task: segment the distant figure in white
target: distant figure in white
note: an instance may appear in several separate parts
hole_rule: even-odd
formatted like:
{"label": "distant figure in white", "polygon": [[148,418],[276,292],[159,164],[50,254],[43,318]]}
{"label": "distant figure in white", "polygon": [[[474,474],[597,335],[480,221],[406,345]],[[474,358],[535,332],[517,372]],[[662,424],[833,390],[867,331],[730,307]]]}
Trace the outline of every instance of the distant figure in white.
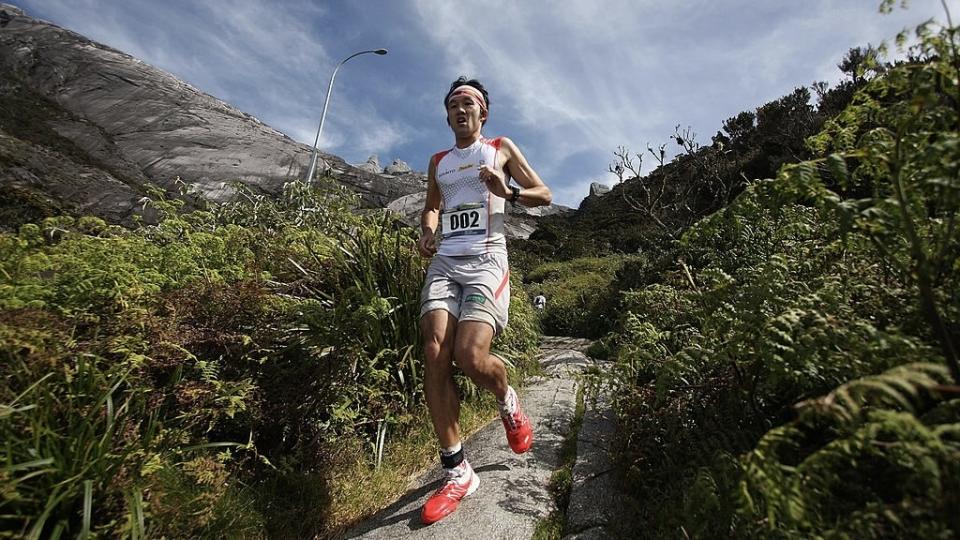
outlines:
{"label": "distant figure in white", "polygon": [[534,298],[533,303],[534,307],[538,310],[545,310],[546,300],[545,295],[539,294]]}

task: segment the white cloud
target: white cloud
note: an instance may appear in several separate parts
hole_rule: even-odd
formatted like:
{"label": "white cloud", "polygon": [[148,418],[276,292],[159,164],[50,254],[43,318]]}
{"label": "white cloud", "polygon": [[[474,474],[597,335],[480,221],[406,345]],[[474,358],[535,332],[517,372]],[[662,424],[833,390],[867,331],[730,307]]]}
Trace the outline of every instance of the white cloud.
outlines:
{"label": "white cloud", "polygon": [[[554,164],[587,147],[611,150],[622,144],[638,150],[667,140],[675,125],[692,126],[703,144],[721,125],[722,120],[821,79],[838,80],[823,68],[837,64],[848,48],[892,36],[891,21],[875,13],[880,1],[857,4],[848,0],[819,0],[803,4],[782,0],[759,4],[747,0],[682,2],[568,0],[564,2],[514,2],[506,0],[449,3],[444,0],[417,0],[415,4],[420,20],[419,32],[446,53],[446,67],[475,75],[484,80],[493,95],[492,120],[506,113],[514,126],[537,134],[533,143],[543,158],[539,167],[572,186],[585,187],[589,182],[565,176]],[[915,1],[909,16],[897,15],[901,20],[923,20],[937,0]],[[604,175],[607,162],[596,162],[596,177]],[[477,17],[478,12],[497,15]]]}
{"label": "white cloud", "polygon": [[304,0],[221,0],[208,2],[131,0],[22,0],[29,15],[32,3],[50,19],[165,69],[307,144],[313,144],[329,76],[340,55],[362,47],[387,46],[392,54],[368,66],[351,66],[349,77],[339,76],[320,147],[354,161],[373,153],[417,164],[450,139],[438,104],[446,83],[461,74],[480,77],[492,92],[490,135],[511,135],[565,204],[576,205],[585,194],[590,178],[603,179],[614,149],[622,144],[636,151],[667,141],[675,125],[691,126],[703,144],[727,117],[756,107],[816,80],[837,81],[836,66],[848,48],[893,37],[898,29],[941,14],[940,0],[913,0],[910,10],[884,17],[875,13],[880,0],[765,0],[687,0],[681,3],[646,0],[579,0],[520,2],[513,0],[405,0],[369,0],[362,5]]}
{"label": "white cloud", "polygon": [[[383,118],[369,103],[358,106],[349,102],[338,105],[337,113],[334,118],[328,115],[321,138],[320,147],[329,152],[340,155],[350,162],[363,162],[372,154],[377,154],[384,165],[399,157],[394,150],[403,140],[410,137],[412,130],[403,123]],[[316,132],[310,138],[311,144]]]}
{"label": "white cloud", "polygon": [[92,39],[104,43],[170,72],[204,91],[283,129],[289,129],[276,123],[276,118],[292,118],[307,105],[303,97],[320,78],[315,74],[329,72],[326,67],[330,62],[321,30],[317,25],[326,15],[324,9],[307,0],[286,1],[276,6],[253,0],[233,0],[210,3],[175,3],[135,1],[120,4],[107,0],[45,0],[41,9],[48,17]]}

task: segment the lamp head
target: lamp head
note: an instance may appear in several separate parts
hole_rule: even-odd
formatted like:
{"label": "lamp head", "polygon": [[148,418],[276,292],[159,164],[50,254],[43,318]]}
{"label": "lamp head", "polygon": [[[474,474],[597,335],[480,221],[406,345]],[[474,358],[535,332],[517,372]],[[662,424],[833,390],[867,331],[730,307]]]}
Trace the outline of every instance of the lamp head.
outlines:
{"label": "lamp head", "polygon": [[387,49],[380,48],[373,51],[375,54],[380,55],[385,55],[388,53]]}

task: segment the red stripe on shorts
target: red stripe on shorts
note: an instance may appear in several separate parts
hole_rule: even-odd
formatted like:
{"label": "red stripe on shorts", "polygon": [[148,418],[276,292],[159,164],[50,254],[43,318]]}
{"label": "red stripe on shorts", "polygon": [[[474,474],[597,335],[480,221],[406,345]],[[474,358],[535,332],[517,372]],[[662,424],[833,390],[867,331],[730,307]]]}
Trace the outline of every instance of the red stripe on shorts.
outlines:
{"label": "red stripe on shorts", "polygon": [[495,299],[498,299],[506,286],[508,286],[510,273],[508,269],[501,283],[495,293]]}

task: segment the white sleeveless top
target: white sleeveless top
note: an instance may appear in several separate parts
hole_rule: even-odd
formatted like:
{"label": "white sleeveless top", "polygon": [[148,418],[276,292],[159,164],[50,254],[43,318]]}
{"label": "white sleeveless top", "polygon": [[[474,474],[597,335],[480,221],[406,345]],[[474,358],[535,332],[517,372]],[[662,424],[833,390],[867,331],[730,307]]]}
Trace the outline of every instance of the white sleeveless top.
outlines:
{"label": "white sleeveless top", "polygon": [[488,139],[482,137],[467,148],[452,148],[434,155],[436,180],[442,196],[442,207],[438,232],[440,238],[439,255],[452,256],[465,256],[492,253],[506,254],[506,240],[504,234],[504,199],[491,193],[479,178],[478,168],[482,165],[499,168],[497,159],[502,138]]}

